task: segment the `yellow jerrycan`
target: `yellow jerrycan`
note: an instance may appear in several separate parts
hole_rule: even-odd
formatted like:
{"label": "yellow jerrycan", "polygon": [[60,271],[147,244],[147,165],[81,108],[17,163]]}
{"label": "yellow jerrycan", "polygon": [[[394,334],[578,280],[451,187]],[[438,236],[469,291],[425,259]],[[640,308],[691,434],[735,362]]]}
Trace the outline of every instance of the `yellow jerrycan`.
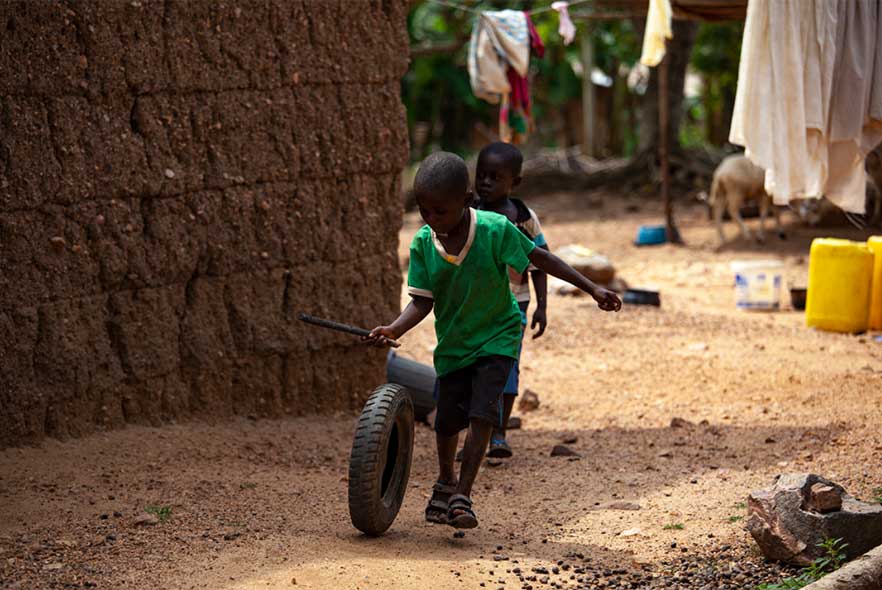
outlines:
{"label": "yellow jerrycan", "polygon": [[812,241],[810,252],[808,289],[806,311],[806,326],[834,332],[854,333],[867,331],[874,255],[866,244],[841,239],[819,238]]}
{"label": "yellow jerrycan", "polygon": [[875,255],[872,283],[872,291],[870,304],[869,321],[869,329],[874,330],[882,330],[882,236],[873,236],[868,239],[867,245]]}

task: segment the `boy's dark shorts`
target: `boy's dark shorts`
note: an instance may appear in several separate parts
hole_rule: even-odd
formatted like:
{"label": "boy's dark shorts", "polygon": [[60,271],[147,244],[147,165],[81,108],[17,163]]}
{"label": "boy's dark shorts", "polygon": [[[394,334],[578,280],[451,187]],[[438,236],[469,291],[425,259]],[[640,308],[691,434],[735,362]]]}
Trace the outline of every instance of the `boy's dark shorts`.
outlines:
{"label": "boy's dark shorts", "polygon": [[500,399],[515,360],[509,357],[497,355],[478,358],[473,364],[438,378],[439,389],[435,425],[435,431],[444,436],[451,436],[468,427],[470,419],[479,419],[494,425],[500,423],[501,407]]}

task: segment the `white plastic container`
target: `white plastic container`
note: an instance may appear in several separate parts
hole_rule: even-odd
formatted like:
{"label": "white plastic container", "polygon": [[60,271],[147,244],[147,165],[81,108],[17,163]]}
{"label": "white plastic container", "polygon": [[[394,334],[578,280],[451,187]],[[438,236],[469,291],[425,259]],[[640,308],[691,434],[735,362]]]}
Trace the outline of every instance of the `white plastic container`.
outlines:
{"label": "white plastic container", "polygon": [[733,261],[730,266],[735,276],[735,282],[736,304],[738,308],[752,310],[779,310],[782,284],[782,265],[781,261],[765,260],[763,261]]}

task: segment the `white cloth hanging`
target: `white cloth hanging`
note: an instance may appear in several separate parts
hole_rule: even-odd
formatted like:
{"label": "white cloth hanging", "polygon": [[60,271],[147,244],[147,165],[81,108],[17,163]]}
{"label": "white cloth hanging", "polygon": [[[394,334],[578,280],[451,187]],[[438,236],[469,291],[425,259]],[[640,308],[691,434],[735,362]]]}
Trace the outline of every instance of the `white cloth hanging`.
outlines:
{"label": "white cloth hanging", "polygon": [[468,68],[472,90],[475,96],[493,104],[499,103],[502,95],[509,93],[511,89],[506,74],[506,68],[510,66],[523,78],[527,75],[530,53],[530,39],[525,12],[512,10],[482,12],[478,15],[471,37],[468,56]]}
{"label": "white cloth hanging", "polygon": [[882,138],[882,25],[879,0],[752,0],[748,5],[739,70],[739,78],[730,136],[731,143],[743,145],[752,161],[766,170],[765,187],[776,204],[783,205],[794,199],[826,197],[846,212],[864,213],[865,187],[864,157]]}
{"label": "white cloth hanging", "polygon": [[658,65],[665,56],[665,39],[672,39],[672,17],[673,13],[670,0],[649,0],[640,64],[652,67]]}
{"label": "white cloth hanging", "polygon": [[563,38],[565,46],[572,43],[575,37],[576,31],[575,27],[569,15],[568,8],[569,4],[565,1],[559,1],[551,3],[551,8],[559,13],[559,24],[558,33]]}

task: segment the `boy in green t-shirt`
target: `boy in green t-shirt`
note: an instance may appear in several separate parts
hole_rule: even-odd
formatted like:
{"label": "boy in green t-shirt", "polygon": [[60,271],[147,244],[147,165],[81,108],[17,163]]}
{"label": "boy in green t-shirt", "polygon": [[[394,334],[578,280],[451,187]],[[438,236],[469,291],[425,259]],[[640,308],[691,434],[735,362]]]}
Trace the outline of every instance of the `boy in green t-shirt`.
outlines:
{"label": "boy in green t-shirt", "polygon": [[[520,312],[509,285],[508,266],[522,273],[530,264],[589,293],[604,311],[619,311],[622,302],[616,294],[593,283],[548,251],[539,248],[503,216],[469,208],[472,198],[467,168],[461,157],[441,151],[426,158],[414,179],[414,194],[425,225],[416,234],[411,245],[407,288],[412,300],[392,325],[376,327],[365,340],[382,346],[387,338],[398,339],[421,321],[434,309],[437,341],[433,362],[440,381],[435,427],[440,475],[426,510],[426,520],[462,528],[473,528],[479,525],[469,496],[493,429],[500,418],[500,398],[518,352],[522,329]],[[454,462],[459,433],[468,428],[459,479],[454,472]]]}

